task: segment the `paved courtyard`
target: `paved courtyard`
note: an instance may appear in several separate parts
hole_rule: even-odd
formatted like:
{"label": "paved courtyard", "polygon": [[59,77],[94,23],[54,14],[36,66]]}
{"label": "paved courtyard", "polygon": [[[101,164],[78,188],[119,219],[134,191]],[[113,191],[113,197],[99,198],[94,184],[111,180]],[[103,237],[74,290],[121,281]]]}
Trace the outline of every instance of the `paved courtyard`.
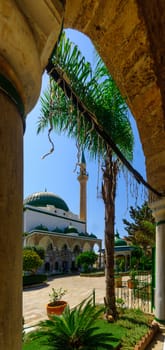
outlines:
{"label": "paved courtyard", "polygon": [[51,291],[52,287],[57,288],[61,287],[67,290],[66,295],[62,298],[69,303],[70,307],[74,307],[87,297],[92,293],[94,288],[96,292],[96,303],[103,303],[104,298],[105,294],[105,277],[89,277],[71,276],[68,277],[63,277],[59,278],[57,277],[53,279],[49,280],[45,286],[25,289],[23,292],[23,314],[25,322],[25,327],[30,327],[34,325],[39,321],[47,318],[46,309],[46,305],[49,301],[49,294]]}

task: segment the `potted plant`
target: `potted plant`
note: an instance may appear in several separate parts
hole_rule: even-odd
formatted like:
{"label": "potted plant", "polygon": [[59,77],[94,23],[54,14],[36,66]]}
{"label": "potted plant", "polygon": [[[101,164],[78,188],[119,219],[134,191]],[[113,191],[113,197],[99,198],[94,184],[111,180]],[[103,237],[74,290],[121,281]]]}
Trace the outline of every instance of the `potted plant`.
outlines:
{"label": "potted plant", "polygon": [[67,302],[63,300],[60,299],[66,294],[67,290],[63,290],[62,288],[58,289],[52,288],[52,292],[50,293],[49,294],[50,298],[50,302],[46,305],[47,310],[47,314],[49,318],[50,317],[55,314],[56,315],[61,315],[65,308],[67,304]]}
{"label": "potted plant", "polygon": [[133,289],[137,287],[138,282],[136,278],[136,273],[137,275],[136,270],[131,270],[129,274],[130,278],[127,282],[128,284],[128,288]]}
{"label": "potted plant", "polygon": [[115,277],[115,287],[117,288],[121,288],[122,286],[122,276],[120,274],[116,274]]}

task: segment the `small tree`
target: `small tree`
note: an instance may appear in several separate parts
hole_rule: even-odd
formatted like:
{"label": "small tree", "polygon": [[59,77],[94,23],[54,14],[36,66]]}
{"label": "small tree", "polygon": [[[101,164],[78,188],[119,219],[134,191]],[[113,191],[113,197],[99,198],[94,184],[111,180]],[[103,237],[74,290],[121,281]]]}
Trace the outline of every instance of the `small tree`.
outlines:
{"label": "small tree", "polygon": [[[117,315],[116,309],[115,300],[114,269],[114,234],[115,212],[115,205],[117,178],[121,165],[118,157],[114,153],[104,137],[98,136],[98,129],[94,127],[93,120],[95,120],[95,125],[100,126],[102,130],[117,146],[124,156],[130,161],[133,155],[133,135],[130,122],[128,116],[128,108],[116,85],[102,60],[97,55],[97,61],[93,68],[90,63],[85,60],[77,46],[70,42],[63,32],[54,52],[50,64],[53,68],[53,78],[50,79],[50,87],[41,99],[42,109],[42,116],[39,120],[38,125],[38,133],[48,127],[49,130],[48,135],[53,129],[57,132],[64,133],[70,137],[76,138],[78,144],[80,148],[87,149],[94,160],[98,157],[102,160],[103,179],[102,190],[102,195],[105,206],[105,282],[106,285],[105,296],[107,314],[112,315],[115,320]],[[48,154],[53,152],[54,146],[51,150]],[[83,118],[85,113],[87,118]],[[55,77],[56,81],[52,81]]]}
{"label": "small tree", "polygon": [[26,249],[28,250],[32,250],[36,252],[43,261],[45,257],[45,250],[42,246],[36,245],[32,246],[28,246],[24,247],[25,251]]}
{"label": "small tree", "polygon": [[88,271],[90,266],[91,266],[96,262],[98,257],[96,253],[92,251],[85,251],[87,252],[83,252],[77,256],[76,261],[76,262],[78,266],[82,266],[85,272],[87,272]]}
{"label": "small tree", "polygon": [[24,249],[23,252],[23,270],[25,271],[29,271],[33,274],[36,273],[37,269],[42,265],[43,261],[38,254],[34,251],[30,249]]}
{"label": "small tree", "polygon": [[154,246],[155,244],[155,223],[154,218],[153,218],[151,209],[148,206],[147,202],[143,202],[145,203],[140,207],[139,206],[133,207],[131,206],[129,210],[131,221],[124,219],[123,220],[125,227],[124,227],[128,234],[127,240],[132,244],[136,246],[140,246],[143,250],[144,252],[148,252],[148,248]]}

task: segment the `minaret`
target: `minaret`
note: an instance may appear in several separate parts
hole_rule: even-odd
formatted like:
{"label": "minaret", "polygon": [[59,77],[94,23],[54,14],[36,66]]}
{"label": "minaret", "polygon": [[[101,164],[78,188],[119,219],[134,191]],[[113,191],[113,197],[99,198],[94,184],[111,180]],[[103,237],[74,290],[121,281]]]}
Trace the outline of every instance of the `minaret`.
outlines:
{"label": "minaret", "polygon": [[78,180],[80,183],[80,220],[87,221],[87,185],[88,175],[86,171],[86,163],[84,153],[82,150],[82,154],[80,166],[80,175],[78,176]]}

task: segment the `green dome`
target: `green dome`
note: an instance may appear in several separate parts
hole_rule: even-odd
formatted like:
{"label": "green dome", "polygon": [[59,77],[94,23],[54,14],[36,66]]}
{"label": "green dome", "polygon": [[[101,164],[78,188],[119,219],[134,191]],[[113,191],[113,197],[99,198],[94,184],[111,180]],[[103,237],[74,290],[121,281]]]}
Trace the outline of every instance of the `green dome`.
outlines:
{"label": "green dome", "polygon": [[65,211],[69,211],[69,209],[67,205],[63,199],[56,195],[50,192],[38,192],[30,195],[24,200],[24,205],[29,205],[37,207],[45,207],[48,205],[54,206],[56,208],[61,209]]}
{"label": "green dome", "polygon": [[115,245],[116,246],[127,246],[127,244],[125,240],[120,238],[119,233],[116,233],[115,236],[115,243],[114,241]]}

